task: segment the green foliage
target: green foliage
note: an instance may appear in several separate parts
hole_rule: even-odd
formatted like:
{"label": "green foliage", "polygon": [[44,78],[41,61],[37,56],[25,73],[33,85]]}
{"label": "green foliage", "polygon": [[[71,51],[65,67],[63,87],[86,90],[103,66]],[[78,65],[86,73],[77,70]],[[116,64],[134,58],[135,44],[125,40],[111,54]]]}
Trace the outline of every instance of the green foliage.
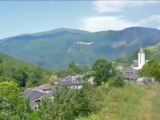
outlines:
{"label": "green foliage", "polygon": [[88,71],[89,69],[90,68],[86,66],[82,66],[73,61],[71,62],[70,62],[67,69],[65,70],[64,70],[57,72],[58,76],[60,77],[64,77],[69,75],[82,74]]}
{"label": "green foliage", "polygon": [[125,82],[121,76],[117,76],[113,77],[109,79],[109,83],[111,86],[118,87],[123,87],[125,84]]}
{"label": "green foliage", "polygon": [[130,85],[126,85],[126,86],[120,88],[114,87],[110,88],[110,89],[107,94],[104,94],[104,99],[101,99],[103,105],[100,110],[96,113],[93,113],[91,114],[87,117],[81,117],[78,119],[76,120],[139,120],[137,116],[139,116],[136,114],[139,114],[137,109],[138,109],[139,106],[143,96],[145,95],[146,88],[145,88],[141,86]]}
{"label": "green foliage", "polygon": [[158,83],[156,88],[155,86],[157,94],[152,98],[152,117],[151,115],[152,119],[153,120],[159,120],[160,118],[160,113],[159,115],[160,111],[160,106],[159,108],[160,104],[160,93],[159,95],[160,91],[160,83],[159,85]]}
{"label": "green foliage", "polygon": [[[99,110],[100,108],[99,104],[97,102],[98,102],[101,97],[99,96],[101,95],[93,86],[86,84],[85,84],[82,89],[78,90],[72,90],[65,87],[63,87],[57,88],[56,93],[54,93],[54,99],[43,99],[41,103],[39,108],[41,119],[54,120],[73,120],[77,118],[75,117],[82,116],[87,116],[92,112]],[[96,102],[94,101],[98,101]]]}
{"label": "green foliage", "polygon": [[115,75],[115,71],[112,66],[112,64],[105,59],[104,58],[100,58],[99,60],[98,58],[92,66],[92,68],[94,80],[97,86],[98,85],[99,85],[103,82],[109,81],[107,80],[114,75]]}
{"label": "green foliage", "polygon": [[34,65],[29,64],[25,63],[24,63],[9,56],[2,54],[0,54],[0,81],[2,77],[2,80],[6,80],[7,77],[7,80],[10,80],[18,82],[19,86],[22,87],[26,87],[38,85],[43,82],[47,80],[46,79],[51,73],[50,71],[46,70],[43,69]]}
{"label": "green foliage", "polygon": [[133,60],[137,59],[138,55],[137,56],[138,52],[138,49],[137,51],[133,53],[130,55],[131,54],[127,55],[124,55],[120,57],[116,58],[116,60],[114,60],[118,63],[132,64]]}
{"label": "green foliage", "polygon": [[85,66],[81,66],[75,62],[73,61],[71,62],[70,62],[68,66],[68,70],[67,70],[69,74],[73,75],[74,74],[80,74],[87,70],[87,67]]}
{"label": "green foliage", "polygon": [[160,57],[156,57],[154,58],[153,58],[145,65],[144,66],[140,73],[141,73],[142,76],[153,77],[158,81],[160,82]]}
{"label": "green foliage", "polygon": [[0,91],[1,89],[0,96],[0,119],[3,120],[26,120],[29,116],[29,112],[30,110],[27,104],[27,100],[24,97],[20,95],[20,90],[17,84],[13,82],[0,82]]}
{"label": "green foliage", "polygon": [[30,114],[30,119],[28,120],[41,120],[40,117],[39,111],[35,110],[33,110]]}
{"label": "green foliage", "polygon": [[12,78],[1,76],[0,77],[0,82],[3,82],[8,81],[8,82],[12,81],[18,84],[18,80]]}
{"label": "green foliage", "polygon": [[59,79],[58,76],[53,74],[54,75],[52,75],[48,78],[48,82],[53,85],[55,81],[56,83]]}

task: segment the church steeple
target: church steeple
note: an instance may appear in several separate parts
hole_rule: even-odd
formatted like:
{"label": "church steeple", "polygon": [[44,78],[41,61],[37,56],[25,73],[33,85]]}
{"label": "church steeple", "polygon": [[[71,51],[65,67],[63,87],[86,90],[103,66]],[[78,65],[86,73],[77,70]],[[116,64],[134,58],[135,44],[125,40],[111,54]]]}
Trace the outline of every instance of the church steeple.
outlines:
{"label": "church steeple", "polygon": [[[145,65],[146,62],[146,60],[145,60],[145,53],[144,51],[143,48],[141,48],[138,53],[138,60],[134,60],[134,64],[132,66],[133,69],[138,70],[142,69],[143,66]],[[135,61],[137,61],[135,62]],[[136,63],[136,64],[135,64]]]}
{"label": "church steeple", "polygon": [[144,66],[145,62],[145,54],[143,48],[141,48],[138,54],[138,68],[140,69]]}
{"label": "church steeple", "polygon": [[139,52],[140,53],[144,53],[144,51],[142,47]]}

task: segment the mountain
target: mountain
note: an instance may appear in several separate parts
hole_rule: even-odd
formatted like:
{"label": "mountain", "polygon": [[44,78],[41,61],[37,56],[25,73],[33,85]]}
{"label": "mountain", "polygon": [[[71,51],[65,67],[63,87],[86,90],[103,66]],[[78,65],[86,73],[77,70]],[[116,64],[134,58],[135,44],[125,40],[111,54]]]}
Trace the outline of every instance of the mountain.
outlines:
{"label": "mountain", "polygon": [[21,87],[26,87],[35,86],[40,84],[46,81],[47,83],[47,77],[52,74],[52,72],[42,68],[38,67],[38,66],[26,63],[23,62],[14,58],[4,54],[0,54],[0,81],[13,81],[17,82],[20,86]]}
{"label": "mountain", "polygon": [[[149,60],[154,57],[160,57],[160,45],[158,44],[159,45],[150,46],[143,48],[144,50],[146,59]],[[138,55],[137,55],[139,51],[138,50],[132,53],[133,54],[125,55],[116,59],[115,61],[119,63],[126,63],[131,64],[133,61],[134,60],[138,58]]]}
{"label": "mountain", "polygon": [[160,56],[160,45],[154,45],[156,46],[152,46],[146,47],[146,50],[150,51],[151,56],[149,57]]}
{"label": "mountain", "polygon": [[80,30],[63,28],[49,31],[32,34],[28,34],[16,36],[0,40],[0,52],[2,52],[10,55],[22,60],[40,65],[44,67],[56,70],[62,69],[66,68],[71,61],[75,61],[80,64],[85,65],[92,64],[97,58],[101,57],[105,57],[111,60],[123,55],[130,54],[142,47],[144,47],[159,44],[160,42],[160,30],[151,28],[137,27],[131,27],[123,30],[118,31],[108,30],[110,31],[91,32]]}

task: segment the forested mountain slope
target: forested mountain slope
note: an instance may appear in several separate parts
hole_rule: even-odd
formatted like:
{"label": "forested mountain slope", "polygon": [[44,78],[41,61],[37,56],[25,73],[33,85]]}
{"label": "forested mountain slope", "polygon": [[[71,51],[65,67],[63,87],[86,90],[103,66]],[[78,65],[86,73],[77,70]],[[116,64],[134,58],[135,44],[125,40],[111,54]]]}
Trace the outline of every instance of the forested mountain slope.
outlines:
{"label": "forested mountain slope", "polygon": [[[144,49],[146,60],[149,60],[154,57],[158,57],[159,56],[160,58],[160,45],[155,45],[153,46],[149,46],[144,48]],[[115,61],[122,63],[126,63],[131,64],[133,61],[134,60],[138,58],[138,53],[139,51],[138,50],[136,51],[131,54],[125,55],[116,59]]]}
{"label": "forested mountain slope", "polygon": [[35,65],[30,64],[22,62],[9,56],[4,54],[0,54],[0,81],[14,81],[18,83],[20,87],[26,87],[35,86],[40,84],[46,81],[50,74],[53,74],[50,71],[46,70]]}
{"label": "forested mountain slope", "polygon": [[84,65],[92,64],[97,58],[101,57],[105,57],[111,60],[120,56],[133,53],[135,51],[143,47],[159,44],[160,40],[160,30],[156,29],[139,27],[133,27],[118,31],[110,31],[112,30],[107,31],[93,32],[95,33],[80,30],[72,29],[58,29],[50,31],[32,34],[21,35],[0,40],[0,51],[22,60],[40,65],[44,67],[56,70],[62,69],[66,68],[70,61],[75,61],[80,64]]}

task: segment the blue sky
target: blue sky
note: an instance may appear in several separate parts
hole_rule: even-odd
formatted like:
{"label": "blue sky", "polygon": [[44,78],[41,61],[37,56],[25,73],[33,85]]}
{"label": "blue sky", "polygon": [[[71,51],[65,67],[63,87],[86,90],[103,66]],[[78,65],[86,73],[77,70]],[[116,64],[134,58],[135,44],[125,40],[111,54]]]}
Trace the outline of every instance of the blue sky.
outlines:
{"label": "blue sky", "polygon": [[160,29],[160,1],[141,1],[137,2],[128,0],[129,1],[111,1],[105,0],[107,1],[68,1],[70,2],[64,1],[35,1],[37,2],[32,1],[26,2],[28,1],[0,1],[0,38],[3,38],[20,34],[29,33],[33,33],[37,32],[46,31],[58,28],[72,28],[86,30],[91,31],[116,30],[120,30],[129,27],[135,26],[139,26],[150,27]]}

